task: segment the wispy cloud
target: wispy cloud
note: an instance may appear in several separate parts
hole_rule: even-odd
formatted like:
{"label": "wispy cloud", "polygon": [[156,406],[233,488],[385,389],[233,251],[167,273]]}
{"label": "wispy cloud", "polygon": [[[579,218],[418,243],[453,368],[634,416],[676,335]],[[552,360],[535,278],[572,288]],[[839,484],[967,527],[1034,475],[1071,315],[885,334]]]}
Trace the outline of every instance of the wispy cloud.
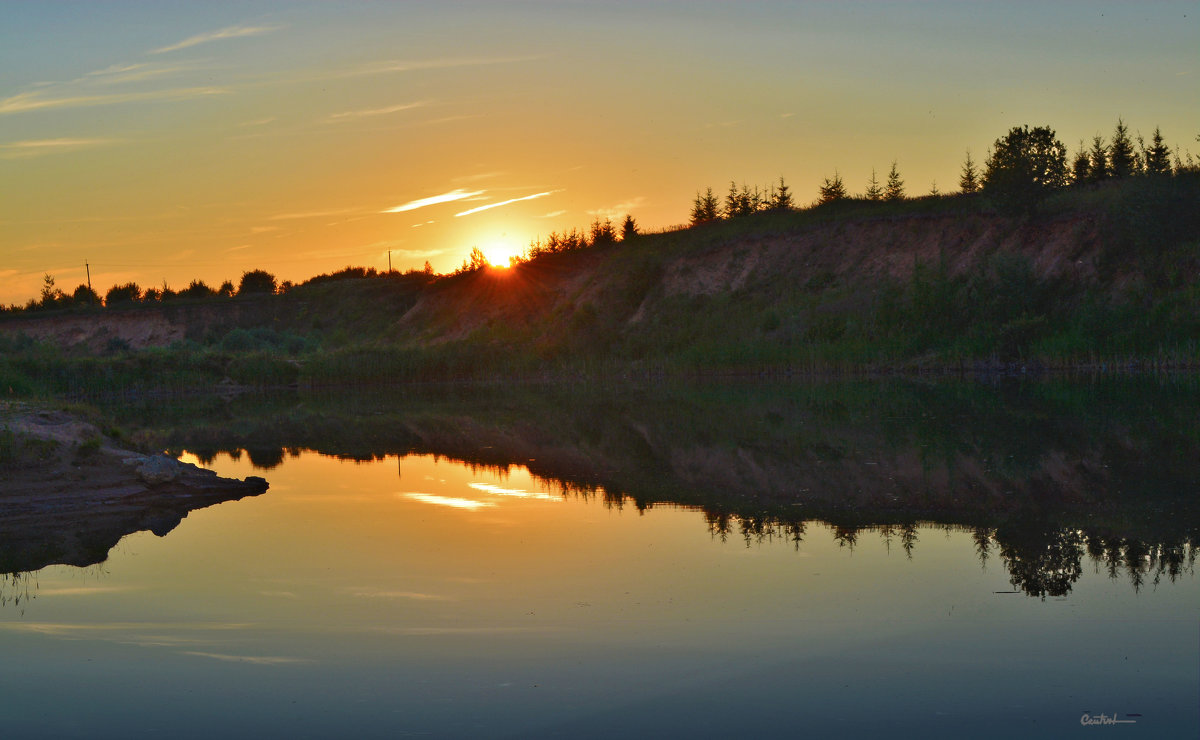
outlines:
{"label": "wispy cloud", "polygon": [[20,93],[0,100],[0,115],[5,115],[46,109],[106,105],[130,102],[161,100],[175,101],[208,96],[226,94],[228,90],[215,87],[192,87],[130,93],[106,94],[47,95],[37,92]]}
{"label": "wispy cloud", "polygon": [[552,190],[521,197],[481,206],[474,208],[455,214],[455,217],[461,217],[523,201],[533,200],[551,195],[560,191],[556,190]]}
{"label": "wispy cloud", "polygon": [[237,125],[240,127],[262,126],[273,122],[277,119],[274,117],[267,117],[264,118],[247,121]]}
{"label": "wispy cloud", "polygon": [[92,138],[58,138],[54,139],[29,140],[0,144],[0,159],[10,159],[25,158],[77,151],[92,148],[112,145],[121,142],[116,139]]}
{"label": "wispy cloud", "polygon": [[341,216],[362,213],[362,210],[358,208],[342,208],[338,209],[330,209],[300,212],[284,213],[269,217],[270,221],[293,220],[313,218],[320,218],[334,216]]}
{"label": "wispy cloud", "polygon": [[198,34],[171,45],[152,50],[149,54],[161,54],[180,50],[215,41],[233,38],[262,35],[279,30],[284,27],[280,25],[268,26],[253,26],[240,25],[227,27],[216,31]]}
{"label": "wispy cloud", "polygon": [[394,105],[382,108],[347,111],[330,115],[326,120],[328,122],[342,122],[371,117],[391,114],[424,106],[425,102],[420,102],[407,103]]}
{"label": "wispy cloud", "polygon": [[83,79],[88,82],[105,85],[126,84],[175,75],[179,73],[198,69],[196,65],[188,64],[132,63],[134,64],[116,64],[106,68],[88,73]]}
{"label": "wispy cloud", "polygon": [[559,209],[542,215],[538,217],[544,219],[553,218],[567,213],[567,211],[563,209]]}
{"label": "wispy cloud", "polygon": [[381,213],[396,213],[405,212],[433,205],[460,200],[477,196],[487,191],[467,191],[459,188],[452,191],[438,195],[417,199],[383,211]]}
{"label": "wispy cloud", "polygon": [[646,200],[644,196],[637,196],[611,206],[587,211],[589,215],[614,219],[618,218],[623,215],[629,213],[644,204]]}
{"label": "wispy cloud", "polygon": [[545,58],[539,55],[498,57],[454,57],[420,60],[382,60],[365,64],[336,74],[335,76],[361,76],[460,67],[483,66],[531,61]]}

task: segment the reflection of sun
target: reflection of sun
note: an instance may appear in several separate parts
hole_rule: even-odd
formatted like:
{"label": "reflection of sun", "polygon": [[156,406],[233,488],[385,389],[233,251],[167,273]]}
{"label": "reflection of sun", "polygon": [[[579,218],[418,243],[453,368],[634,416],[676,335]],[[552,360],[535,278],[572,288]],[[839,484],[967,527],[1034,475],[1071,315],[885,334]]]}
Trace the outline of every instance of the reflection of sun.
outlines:
{"label": "reflection of sun", "polygon": [[495,267],[506,268],[510,266],[510,259],[520,255],[521,251],[514,242],[505,237],[491,240],[480,248],[491,265]]}

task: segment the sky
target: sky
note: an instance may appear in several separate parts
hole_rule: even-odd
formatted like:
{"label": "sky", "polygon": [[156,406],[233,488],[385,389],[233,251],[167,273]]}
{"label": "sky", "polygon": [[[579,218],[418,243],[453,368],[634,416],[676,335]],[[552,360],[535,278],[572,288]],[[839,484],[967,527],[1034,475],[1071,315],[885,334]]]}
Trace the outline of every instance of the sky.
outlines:
{"label": "sky", "polygon": [[0,2],[0,304],[22,303],[39,295],[46,273],[66,292],[89,279],[98,293],[123,282],[181,290],[196,278],[215,285],[258,268],[295,282],[352,265],[371,268],[454,270],[476,245],[497,263],[541,236],[630,213],[646,231],[685,223],[697,190],[786,181],[801,205],[815,200],[822,178],[838,173],[852,193],[861,193],[874,170],[882,180],[894,161],[911,195],[954,190],[966,151],[981,163],[990,144],[1015,125],[1049,125],[1073,151],[1081,140],[1110,135],[1118,119],[1147,137],[1159,126],[1169,146],[1200,154],[1200,2],[494,2]]}

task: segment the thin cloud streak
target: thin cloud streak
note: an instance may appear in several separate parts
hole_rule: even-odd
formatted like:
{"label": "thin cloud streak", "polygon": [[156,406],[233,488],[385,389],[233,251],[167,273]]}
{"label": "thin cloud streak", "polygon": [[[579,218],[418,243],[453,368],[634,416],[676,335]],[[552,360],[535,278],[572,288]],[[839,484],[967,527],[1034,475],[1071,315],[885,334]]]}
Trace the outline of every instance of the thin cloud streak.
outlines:
{"label": "thin cloud streak", "polygon": [[483,58],[479,57],[465,57],[422,60],[384,60],[367,64],[332,75],[336,77],[362,76],[450,68],[515,63],[543,59],[544,55]]}
{"label": "thin cloud streak", "polygon": [[147,53],[154,54],[167,53],[214,41],[241,37],[262,35],[282,29],[281,25],[273,26],[231,26],[216,31],[199,34],[174,44],[153,50]]}
{"label": "thin cloud streak", "polygon": [[104,95],[80,95],[60,97],[48,97],[33,93],[21,93],[0,100],[0,115],[6,115],[46,109],[108,105],[130,102],[158,100],[176,101],[215,95],[229,94],[229,90],[215,87],[194,87],[132,93],[124,93]]}
{"label": "thin cloud streak", "polygon": [[401,104],[375,109],[369,109],[349,111],[333,114],[328,117],[327,122],[342,122],[364,118],[391,114],[424,106],[425,102],[417,102]]}
{"label": "thin cloud streak", "polygon": [[484,194],[485,190],[473,191],[467,191],[460,188],[443,194],[414,200],[393,208],[387,209],[381,213],[396,213],[405,212],[433,205],[470,198]]}
{"label": "thin cloud streak", "polygon": [[527,196],[511,199],[474,208],[455,214],[455,217],[460,217],[508,205],[513,203],[541,198],[559,192],[558,190],[553,190]]}
{"label": "thin cloud streak", "polygon": [[14,142],[7,144],[0,144],[0,159],[11,159],[26,158],[77,151],[83,149],[119,144],[119,140],[98,138],[88,139],[59,138],[57,139],[31,140]]}

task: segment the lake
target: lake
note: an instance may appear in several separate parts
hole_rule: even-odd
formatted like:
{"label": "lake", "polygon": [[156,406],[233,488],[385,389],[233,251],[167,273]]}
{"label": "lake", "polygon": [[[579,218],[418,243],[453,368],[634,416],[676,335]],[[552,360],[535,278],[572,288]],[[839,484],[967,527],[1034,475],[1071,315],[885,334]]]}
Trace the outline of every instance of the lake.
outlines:
{"label": "lake", "polygon": [[0,585],[0,641],[7,657],[0,686],[8,732],[29,737],[626,737],[873,736],[883,733],[930,737],[1195,736],[1200,729],[1200,587],[1196,581],[1198,390],[1190,380],[861,382],[817,384],[714,384],[667,388],[435,388],[122,404],[112,409],[126,427],[226,476],[263,475],[272,486],[265,494],[196,510],[165,535],[131,532],[98,564],[9,574]]}

